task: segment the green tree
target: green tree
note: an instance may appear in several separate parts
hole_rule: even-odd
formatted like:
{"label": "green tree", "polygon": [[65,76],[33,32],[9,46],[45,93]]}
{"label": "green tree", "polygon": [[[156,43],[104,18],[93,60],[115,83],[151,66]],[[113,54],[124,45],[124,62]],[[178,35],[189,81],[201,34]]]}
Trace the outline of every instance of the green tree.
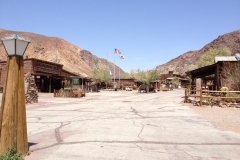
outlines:
{"label": "green tree", "polygon": [[139,82],[141,83],[139,84],[149,84],[149,83],[160,79],[160,76],[155,68],[155,70],[146,71],[142,70],[139,69],[135,70],[132,69],[130,72],[131,73],[126,73],[121,77],[124,78],[134,78]]}
{"label": "green tree", "polygon": [[121,78],[136,78],[134,76],[136,75],[133,75],[127,72],[125,72],[122,76]]}
{"label": "green tree", "polygon": [[197,68],[199,68],[210,65],[214,63],[214,58],[217,56],[229,56],[231,55],[231,51],[228,49],[230,48],[224,47],[223,48],[213,49],[208,50],[205,54],[202,55],[197,63]]}
{"label": "green tree", "polygon": [[109,70],[103,70],[103,78],[102,78],[105,83],[109,85],[112,81],[112,77],[109,72]]}
{"label": "green tree", "polygon": [[178,86],[180,84],[179,79],[180,78],[174,77],[171,81],[172,84],[176,86]]}
{"label": "green tree", "polygon": [[103,82],[109,84],[111,83],[112,79],[111,74],[110,76],[109,71],[107,67],[103,65],[101,60],[95,59],[94,64],[94,65],[91,76],[90,77],[93,81],[95,83],[100,85]]}
{"label": "green tree", "polygon": [[99,69],[95,67],[94,67],[92,71],[92,72],[91,76],[90,76],[92,80],[96,83],[100,83],[101,79],[102,75],[101,77],[101,73],[100,69]]}
{"label": "green tree", "polygon": [[100,84],[102,82],[107,82],[109,84],[111,82],[112,78],[108,71],[106,69],[102,69],[94,67],[92,71],[92,72],[91,76],[90,76],[95,83]]}
{"label": "green tree", "polygon": [[146,71],[145,73],[142,69],[142,71],[140,70],[139,69],[136,75],[137,82],[138,81],[144,84],[148,84],[148,79],[147,78]]}
{"label": "green tree", "polygon": [[152,70],[148,72],[148,79],[149,83],[152,82],[156,80],[160,80],[160,76],[157,71],[156,69],[154,70]]}
{"label": "green tree", "polygon": [[226,62],[225,61],[224,66],[222,71],[223,77],[227,82],[229,85],[230,83],[230,89],[233,90],[240,90],[240,63],[238,62],[234,63]]}
{"label": "green tree", "polygon": [[160,79],[160,75],[158,74],[157,70],[153,70],[147,71],[140,70],[138,69],[136,74],[135,75],[135,79],[136,77],[137,81],[142,83],[143,84],[147,84],[147,85],[151,82],[156,81],[154,80],[158,80]]}

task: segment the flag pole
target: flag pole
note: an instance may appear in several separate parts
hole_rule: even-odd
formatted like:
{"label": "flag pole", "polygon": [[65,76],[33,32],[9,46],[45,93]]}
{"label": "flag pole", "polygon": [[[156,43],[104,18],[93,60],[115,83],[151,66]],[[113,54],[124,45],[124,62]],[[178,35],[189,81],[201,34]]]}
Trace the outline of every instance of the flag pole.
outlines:
{"label": "flag pole", "polygon": [[[119,68],[119,90],[120,88],[120,65],[118,66]],[[120,62],[120,57],[118,61]],[[120,64],[120,63],[119,62],[119,64]]]}
{"label": "flag pole", "polygon": [[114,53],[114,92],[115,90],[115,51]]}
{"label": "flag pole", "polygon": [[107,81],[108,69],[108,54],[107,52],[107,56],[106,69],[106,91],[107,89]]}
{"label": "flag pole", "polygon": [[[119,67],[119,86],[120,86],[120,67]],[[121,61],[120,59],[124,59],[124,56],[122,55],[119,56],[119,59]],[[119,63],[119,64],[121,64]],[[119,66],[121,66],[119,65]]]}

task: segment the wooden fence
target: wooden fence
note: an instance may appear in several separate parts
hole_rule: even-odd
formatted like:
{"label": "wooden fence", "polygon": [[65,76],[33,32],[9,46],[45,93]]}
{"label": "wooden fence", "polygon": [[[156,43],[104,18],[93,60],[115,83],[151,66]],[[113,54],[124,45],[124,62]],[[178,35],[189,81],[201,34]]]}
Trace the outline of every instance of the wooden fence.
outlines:
{"label": "wooden fence", "polygon": [[59,90],[54,90],[54,97],[85,97],[86,95],[86,90],[82,89],[74,90],[67,90],[61,89]]}
{"label": "wooden fence", "polygon": [[[211,99],[217,98],[222,99],[238,99],[240,100],[240,91],[221,91],[205,90],[201,90],[203,89],[197,90],[193,90],[188,88],[186,89],[185,90],[185,99],[184,101],[186,104],[188,97],[192,97],[199,98],[200,104],[201,107],[202,105],[203,98],[204,99],[208,101]],[[235,97],[234,96],[230,97],[226,96],[227,93],[235,93],[239,94],[239,96]]]}

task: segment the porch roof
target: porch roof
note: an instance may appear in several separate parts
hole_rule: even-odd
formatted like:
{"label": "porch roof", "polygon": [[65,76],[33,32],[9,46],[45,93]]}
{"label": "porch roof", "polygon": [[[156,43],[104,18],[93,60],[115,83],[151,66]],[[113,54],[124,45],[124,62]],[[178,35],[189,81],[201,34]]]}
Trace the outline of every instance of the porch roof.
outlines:
{"label": "porch roof", "polygon": [[203,67],[193,70],[187,72],[188,75],[190,73],[192,76],[192,78],[201,78],[211,75],[215,73],[216,63],[208,66]]}

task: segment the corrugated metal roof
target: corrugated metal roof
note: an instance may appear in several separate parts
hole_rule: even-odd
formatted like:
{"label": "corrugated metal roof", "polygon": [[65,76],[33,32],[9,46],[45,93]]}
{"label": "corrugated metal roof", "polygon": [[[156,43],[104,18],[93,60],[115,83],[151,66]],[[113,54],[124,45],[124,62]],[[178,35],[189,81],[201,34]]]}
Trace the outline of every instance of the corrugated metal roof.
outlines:
{"label": "corrugated metal roof", "polygon": [[214,63],[217,63],[219,61],[237,61],[236,57],[234,56],[218,56],[220,57],[215,57],[214,59]]}

